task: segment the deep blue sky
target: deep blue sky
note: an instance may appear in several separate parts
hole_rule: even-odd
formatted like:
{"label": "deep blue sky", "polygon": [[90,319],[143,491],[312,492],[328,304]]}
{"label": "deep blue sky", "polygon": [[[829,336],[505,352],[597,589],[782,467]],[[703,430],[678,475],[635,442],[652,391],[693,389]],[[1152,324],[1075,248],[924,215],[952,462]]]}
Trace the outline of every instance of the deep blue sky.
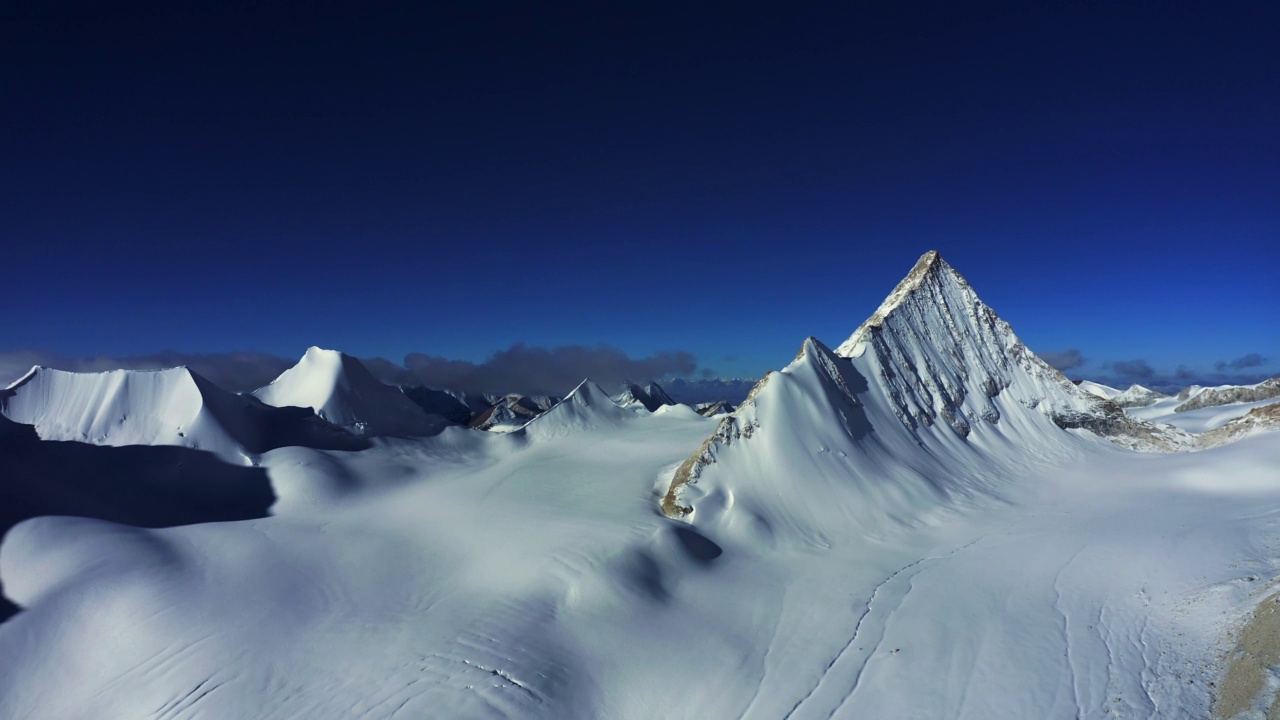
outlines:
{"label": "deep blue sky", "polygon": [[29,349],[68,356],[247,350],[295,356],[312,343],[396,359],[412,351],[476,361],[520,341],[535,346],[607,343],[635,356],[684,349],[720,376],[754,376],[785,364],[806,334],[837,344],[868,315],[923,251],[938,248],[1036,351],[1079,350],[1088,362],[1074,373],[1106,377],[1111,362],[1142,359],[1164,375],[1181,365],[1198,373],[1254,352],[1270,360],[1249,372],[1280,373],[1280,3],[1086,1],[1068,3],[834,3],[826,9],[725,5],[413,3],[400,7],[235,3],[161,5],[12,3],[0,10],[0,234],[4,256],[0,350]]}

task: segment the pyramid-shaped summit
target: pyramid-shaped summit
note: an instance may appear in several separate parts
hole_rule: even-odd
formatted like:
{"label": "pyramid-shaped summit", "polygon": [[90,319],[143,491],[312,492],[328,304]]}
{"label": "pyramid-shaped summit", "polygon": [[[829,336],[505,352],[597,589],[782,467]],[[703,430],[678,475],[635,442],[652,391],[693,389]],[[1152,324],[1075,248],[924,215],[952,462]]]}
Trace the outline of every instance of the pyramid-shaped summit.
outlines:
{"label": "pyramid-shaped summit", "polygon": [[964,436],[979,422],[993,424],[1000,420],[1002,403],[1020,408],[1034,408],[1052,418],[1061,418],[1063,426],[1077,426],[1081,415],[1106,411],[1104,406],[1030,351],[993,309],[984,303],[965,279],[933,250],[924,255],[877,309],[836,351],[837,355],[860,360],[890,400],[899,418],[911,428],[943,420]]}
{"label": "pyramid-shaped summit", "polygon": [[361,435],[413,436],[432,434],[440,424],[427,414],[398,388],[381,383],[358,359],[337,351],[311,347],[297,364],[280,375],[276,380],[252,394],[271,406],[312,408],[323,419]]}
{"label": "pyramid-shaped summit", "polygon": [[[733,497],[734,512],[754,512],[772,527],[794,523],[807,528],[815,517],[835,515],[830,522],[882,527],[988,494],[996,478],[1013,475],[1027,462],[1071,452],[1070,447],[1086,440],[1068,431],[1081,428],[1133,449],[1172,450],[1188,440],[1182,432],[1130,419],[1114,404],[1081,390],[1028,349],[1013,331],[935,251],[923,256],[877,309],[835,352],[810,337],[790,366],[761,380],[746,400],[676,472],[662,507],[671,516],[687,516],[702,501],[702,518],[721,513],[720,499]],[[800,509],[791,501],[751,507],[753,495],[779,495],[822,498]]]}

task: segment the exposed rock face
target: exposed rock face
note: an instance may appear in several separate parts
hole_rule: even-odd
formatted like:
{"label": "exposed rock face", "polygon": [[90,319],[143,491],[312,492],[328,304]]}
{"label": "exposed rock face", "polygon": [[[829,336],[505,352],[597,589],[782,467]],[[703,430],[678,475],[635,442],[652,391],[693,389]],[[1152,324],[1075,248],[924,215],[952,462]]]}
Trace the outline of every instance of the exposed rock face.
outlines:
{"label": "exposed rock face", "polygon": [[518,428],[532,420],[541,416],[562,402],[560,398],[550,396],[509,394],[504,396],[485,396],[492,404],[482,408],[473,415],[468,423],[471,428],[495,431],[510,431]]}
{"label": "exposed rock face", "polygon": [[1122,408],[1146,407],[1168,396],[1140,385],[1134,384],[1111,400]]}
{"label": "exposed rock face", "polygon": [[672,405],[676,404],[661,387],[656,383],[650,383],[645,389],[629,382],[621,394],[613,398],[614,402],[623,407],[642,407],[647,411],[652,412],[665,405]]}
{"label": "exposed rock face", "polygon": [[1190,397],[1186,401],[1174,408],[1175,413],[1206,407],[1210,407],[1242,402],[1254,402],[1280,396],[1280,377],[1274,377],[1255,385],[1206,388]]}
{"label": "exposed rock face", "polygon": [[731,404],[725,401],[716,401],[714,402],[700,403],[693,406],[695,412],[705,417],[712,417],[718,415],[730,413],[735,411],[735,407]]}
{"label": "exposed rock face", "polygon": [[1232,420],[1220,427],[1197,436],[1199,448],[1206,449],[1232,443],[1251,435],[1260,433],[1280,430],[1280,402],[1255,408],[1245,415]]}

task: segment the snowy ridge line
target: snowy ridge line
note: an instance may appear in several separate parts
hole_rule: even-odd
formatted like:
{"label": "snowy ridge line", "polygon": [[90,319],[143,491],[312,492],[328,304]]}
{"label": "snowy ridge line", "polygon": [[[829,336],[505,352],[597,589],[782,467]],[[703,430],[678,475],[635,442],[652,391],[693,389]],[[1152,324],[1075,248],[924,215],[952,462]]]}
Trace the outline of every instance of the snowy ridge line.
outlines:
{"label": "snowy ridge line", "polygon": [[1253,385],[1243,386],[1224,386],[1200,389],[1183,402],[1174,408],[1174,412],[1184,412],[1201,408],[1247,402],[1251,402],[1280,397],[1280,377],[1273,377]]}

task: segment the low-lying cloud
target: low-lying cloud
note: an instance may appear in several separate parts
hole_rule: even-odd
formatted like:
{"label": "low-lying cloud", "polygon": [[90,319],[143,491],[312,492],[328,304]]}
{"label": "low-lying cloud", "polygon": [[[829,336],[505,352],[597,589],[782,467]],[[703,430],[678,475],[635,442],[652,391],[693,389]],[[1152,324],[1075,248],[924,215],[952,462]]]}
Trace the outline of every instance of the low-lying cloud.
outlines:
{"label": "low-lying cloud", "polygon": [[1232,370],[1240,370],[1262,366],[1268,364],[1269,359],[1257,353],[1251,353],[1230,361],[1220,361],[1215,364],[1215,368],[1219,371]]}
{"label": "low-lying cloud", "polygon": [[1074,348],[1070,348],[1062,351],[1050,351],[1039,353],[1040,358],[1060,371],[1065,371],[1081,367],[1086,361],[1080,350]]}
{"label": "low-lying cloud", "polygon": [[1183,364],[1178,365],[1172,372],[1157,370],[1148,360],[1140,359],[1103,363],[1101,373],[1088,375],[1086,379],[1122,389],[1136,383],[1160,392],[1173,393],[1192,385],[1212,386],[1221,385],[1251,385],[1262,381],[1276,374],[1257,370],[1268,363],[1268,359],[1254,353],[1229,362],[1223,361],[1215,363],[1213,371],[1198,371]]}
{"label": "low-lying cloud", "polygon": [[[637,359],[618,349],[606,345],[592,346],[573,345],[545,348],[516,344],[479,363],[419,353],[408,354],[401,365],[383,358],[361,359],[375,376],[385,382],[402,385],[419,385],[478,393],[511,393],[564,395],[586,377],[606,387],[618,385],[625,380],[639,382],[695,374],[699,367],[694,356],[687,351],[665,351]],[[34,365],[80,372],[94,372],[118,369],[157,369],[185,365],[227,390],[245,393],[267,384],[297,361],[257,352],[190,354],[169,351],[142,356],[77,358],[32,351],[0,352],[0,387],[18,379]]]}
{"label": "low-lying cloud", "polygon": [[1156,374],[1154,369],[1149,362],[1143,359],[1134,359],[1136,360],[1118,361],[1111,363],[1110,368],[1119,376],[1123,378],[1129,378],[1139,380],[1145,380],[1153,378]]}
{"label": "low-lying cloud", "polygon": [[699,367],[693,354],[683,351],[659,352],[647,357],[633,358],[619,349],[604,345],[591,347],[574,345],[546,349],[518,344],[494,354],[484,362],[478,363],[416,353],[405,356],[403,367],[416,383],[471,392],[517,392],[529,394],[563,394],[587,377],[604,386],[616,385],[626,380],[643,381],[694,373]]}

